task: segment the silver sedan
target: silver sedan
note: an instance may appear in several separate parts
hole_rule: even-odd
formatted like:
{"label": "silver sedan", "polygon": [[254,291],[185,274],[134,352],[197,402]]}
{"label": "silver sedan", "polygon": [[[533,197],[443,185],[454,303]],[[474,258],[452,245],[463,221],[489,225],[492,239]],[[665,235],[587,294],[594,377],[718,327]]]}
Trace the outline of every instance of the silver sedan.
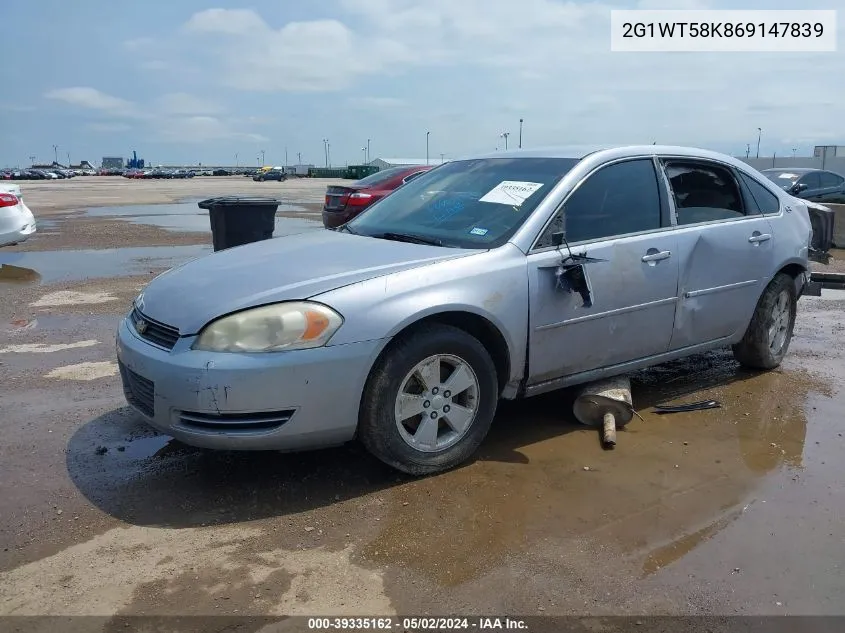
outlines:
{"label": "silver sedan", "polygon": [[162,274],[146,287],[118,328],[117,354],[127,400],[150,424],[188,444],[219,449],[301,450],[360,440],[376,457],[402,471],[420,475],[454,467],[471,457],[486,436],[500,400],[522,398],[730,345],[738,362],[761,370],[779,366],[790,345],[798,300],[809,277],[809,258],[828,249],[830,235],[812,234],[810,213],[818,213],[742,162],[718,153],[681,147],[642,146],[586,151],[508,152],[446,163],[409,182],[339,229],[305,233],[220,251]]}

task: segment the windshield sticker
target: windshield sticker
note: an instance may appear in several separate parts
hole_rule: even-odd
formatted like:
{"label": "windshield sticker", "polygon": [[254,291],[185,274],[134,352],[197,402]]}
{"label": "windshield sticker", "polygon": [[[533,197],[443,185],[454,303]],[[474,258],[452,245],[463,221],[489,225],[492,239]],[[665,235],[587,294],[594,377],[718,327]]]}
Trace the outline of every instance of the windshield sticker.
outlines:
{"label": "windshield sticker", "polygon": [[459,200],[446,198],[437,201],[430,206],[430,210],[434,216],[434,220],[440,224],[455,215],[464,209],[465,205],[463,201]]}
{"label": "windshield sticker", "polygon": [[478,200],[484,202],[510,205],[516,207],[521,206],[527,198],[542,187],[543,183],[528,182],[522,181],[503,181]]}
{"label": "windshield sticker", "polygon": [[789,173],[782,173],[777,177],[784,179],[793,179],[798,177],[797,174]]}
{"label": "windshield sticker", "polygon": [[470,234],[474,235],[483,236],[487,234],[488,233],[488,229],[476,227],[470,231]]}

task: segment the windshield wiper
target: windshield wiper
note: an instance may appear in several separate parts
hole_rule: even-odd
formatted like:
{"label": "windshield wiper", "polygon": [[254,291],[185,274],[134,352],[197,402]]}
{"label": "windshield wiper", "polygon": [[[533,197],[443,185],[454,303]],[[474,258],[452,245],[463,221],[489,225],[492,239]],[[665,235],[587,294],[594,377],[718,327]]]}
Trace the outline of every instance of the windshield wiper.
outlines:
{"label": "windshield wiper", "polygon": [[396,241],[428,245],[443,246],[442,240],[436,238],[432,238],[411,234],[391,232],[387,232],[377,236],[378,238]]}

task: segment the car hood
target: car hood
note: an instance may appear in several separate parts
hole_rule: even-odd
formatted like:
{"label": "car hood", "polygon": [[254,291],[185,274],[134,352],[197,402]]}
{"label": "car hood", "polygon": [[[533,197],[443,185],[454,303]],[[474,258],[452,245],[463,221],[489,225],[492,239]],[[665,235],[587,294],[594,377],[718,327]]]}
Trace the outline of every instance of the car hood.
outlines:
{"label": "car hood", "polygon": [[193,335],[214,318],[243,309],[280,301],[305,299],[347,285],[384,275],[476,253],[476,250],[462,250],[384,240],[327,230],[316,231],[272,239],[224,250],[188,262],[166,272],[152,280],[136,300],[137,308],[150,318],[179,329],[181,335]]}

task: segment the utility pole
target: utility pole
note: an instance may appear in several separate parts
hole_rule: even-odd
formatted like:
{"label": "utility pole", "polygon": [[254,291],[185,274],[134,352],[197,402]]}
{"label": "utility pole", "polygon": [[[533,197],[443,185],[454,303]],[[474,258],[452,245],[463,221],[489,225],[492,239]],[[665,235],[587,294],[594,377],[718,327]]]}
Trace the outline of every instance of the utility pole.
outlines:
{"label": "utility pole", "polygon": [[429,163],[429,141],[430,131],[426,131],[426,165],[430,164]]}
{"label": "utility pole", "polygon": [[522,142],[523,122],[523,118],[519,118],[519,142],[518,146],[520,150],[522,147]]}
{"label": "utility pole", "polygon": [[757,150],[756,157],[759,158],[760,150],[760,145],[762,130],[759,126],[758,129],[758,133]]}
{"label": "utility pole", "polygon": [[506,152],[508,148],[508,137],[510,133],[508,132],[504,132],[500,135],[503,139],[504,137],[505,147]]}
{"label": "utility pole", "polygon": [[55,162],[56,163],[58,163],[57,153],[58,147],[58,145],[54,144],[52,146],[54,150]]}
{"label": "utility pole", "polygon": [[370,159],[370,145],[371,139],[367,138],[366,157],[366,162],[369,163]]}

